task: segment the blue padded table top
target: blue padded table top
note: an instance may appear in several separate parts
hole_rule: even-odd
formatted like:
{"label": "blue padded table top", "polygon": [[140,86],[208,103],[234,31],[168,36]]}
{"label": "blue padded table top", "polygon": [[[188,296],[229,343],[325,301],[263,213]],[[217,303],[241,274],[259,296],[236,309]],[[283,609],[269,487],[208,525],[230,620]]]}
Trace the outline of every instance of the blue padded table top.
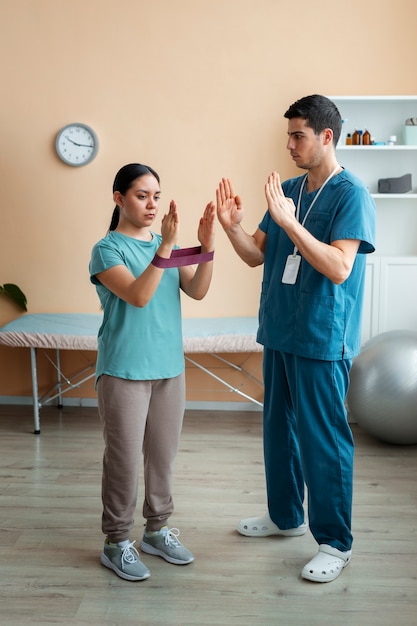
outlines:
{"label": "blue padded table top", "polygon": [[[97,334],[102,321],[102,314],[80,313],[37,313],[23,315],[0,328],[0,344],[12,347],[28,347],[50,349],[88,350],[97,351]],[[262,346],[256,342],[256,335],[258,326],[257,317],[231,317],[229,318],[191,318],[183,320],[183,330],[184,352],[188,353],[225,352],[262,352]]]}
{"label": "blue padded table top", "polygon": [[97,335],[102,319],[102,314],[54,313],[38,313],[36,314],[25,314],[0,328],[0,344],[16,347],[25,347],[63,349],[74,349],[97,350]]}

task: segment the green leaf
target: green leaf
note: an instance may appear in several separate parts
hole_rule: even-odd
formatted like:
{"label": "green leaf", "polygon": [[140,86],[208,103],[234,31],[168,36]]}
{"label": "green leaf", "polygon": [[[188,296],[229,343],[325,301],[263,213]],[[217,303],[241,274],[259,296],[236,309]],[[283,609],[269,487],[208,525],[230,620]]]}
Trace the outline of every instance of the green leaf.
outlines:
{"label": "green leaf", "polygon": [[0,294],[3,294],[7,296],[17,304],[22,310],[27,311],[27,300],[24,294],[16,284],[7,283],[0,287]]}

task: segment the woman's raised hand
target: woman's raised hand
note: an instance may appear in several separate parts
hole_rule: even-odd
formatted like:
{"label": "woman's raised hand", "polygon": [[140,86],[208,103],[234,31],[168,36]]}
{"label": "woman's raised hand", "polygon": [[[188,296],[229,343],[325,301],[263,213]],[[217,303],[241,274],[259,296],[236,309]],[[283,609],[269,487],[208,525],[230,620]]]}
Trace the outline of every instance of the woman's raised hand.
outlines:
{"label": "woman's raised hand", "polygon": [[200,219],[198,229],[198,239],[202,247],[205,251],[210,252],[214,250],[215,228],[215,221],[216,207],[214,202],[209,202],[206,207],[202,217]]}
{"label": "woman's raised hand", "polygon": [[179,216],[176,203],[174,200],[171,200],[169,210],[167,214],[165,214],[162,220],[161,228],[162,242],[174,246],[177,242],[179,231]]}

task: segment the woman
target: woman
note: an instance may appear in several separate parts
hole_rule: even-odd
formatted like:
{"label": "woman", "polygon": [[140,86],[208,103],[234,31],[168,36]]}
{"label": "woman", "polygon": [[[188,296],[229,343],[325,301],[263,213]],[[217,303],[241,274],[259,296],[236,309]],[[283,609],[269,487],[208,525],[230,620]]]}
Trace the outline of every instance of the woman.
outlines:
{"label": "woman", "polygon": [[215,205],[211,202],[207,205],[198,227],[198,238],[202,248],[178,250],[179,217],[175,201],[171,201],[168,213],[163,216],[160,235],[153,232],[151,227],[157,215],[161,191],[159,176],[152,168],[139,164],[130,164],[121,168],[114,179],[113,196],[116,205],[107,235],[94,246],[90,263],[90,277],[96,288],[104,313],[103,322],[99,331],[96,379],[99,412],[103,427],[105,446],[103,461],[102,494],[103,507],[102,528],[106,538],[100,562],[124,579],[135,581],[147,579],[151,574],[140,559],[131,537],[138,492],[138,476],[141,451],[143,452],[145,488],[143,510],[146,526],[140,546],[144,552],[160,556],[169,562],[180,565],[192,562],[195,557],[178,539],[179,530],[168,528],[167,522],[174,509],[171,491],[172,468],[178,448],[185,404],[184,363],[181,320],[180,289],[194,299],[203,299],[211,282],[214,239]]}

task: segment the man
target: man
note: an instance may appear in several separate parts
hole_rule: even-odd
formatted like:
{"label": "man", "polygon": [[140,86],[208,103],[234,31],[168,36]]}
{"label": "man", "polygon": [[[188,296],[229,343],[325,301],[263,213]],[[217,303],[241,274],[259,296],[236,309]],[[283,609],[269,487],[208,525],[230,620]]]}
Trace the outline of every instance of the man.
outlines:
{"label": "man", "polygon": [[321,95],[310,95],[292,104],[284,116],[288,121],[288,149],[296,165],[307,173],[282,183],[275,171],[268,178],[265,188],[268,209],[255,233],[251,236],[242,229],[243,208],[240,197],[235,194],[230,180],[223,178],[217,191],[217,210],[219,220],[238,255],[250,266],[264,265],[257,340],[264,346],[264,450],[268,511],[263,517],[243,519],[237,527],[241,534],[252,537],[266,537],[272,535],[297,536],[305,533],[307,526],[304,521],[304,485],[307,484],[309,527],[319,547],[317,555],[302,569],[302,577],[317,582],[331,582],[351,560],[351,518],[354,444],[346,413],[345,403],[352,360],[359,352],[365,272],[365,253],[374,252],[375,224],[375,205],[365,185],[338,164],[335,149],[342,127],[341,115],[333,102]]}

